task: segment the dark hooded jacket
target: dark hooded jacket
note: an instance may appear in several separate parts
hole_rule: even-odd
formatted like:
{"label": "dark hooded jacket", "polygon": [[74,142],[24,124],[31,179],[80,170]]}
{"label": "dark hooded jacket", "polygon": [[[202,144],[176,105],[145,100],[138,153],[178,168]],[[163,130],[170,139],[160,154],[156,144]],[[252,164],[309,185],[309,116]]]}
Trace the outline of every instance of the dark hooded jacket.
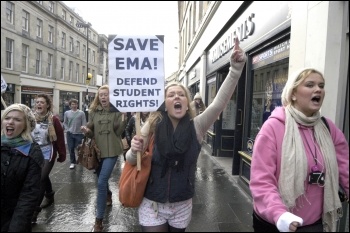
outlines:
{"label": "dark hooded jacket", "polygon": [[43,155],[39,145],[35,141],[19,148],[14,148],[1,144],[1,232],[9,231],[24,232],[31,232],[31,219],[37,204],[37,200],[40,193],[40,188],[41,172],[44,161]]}

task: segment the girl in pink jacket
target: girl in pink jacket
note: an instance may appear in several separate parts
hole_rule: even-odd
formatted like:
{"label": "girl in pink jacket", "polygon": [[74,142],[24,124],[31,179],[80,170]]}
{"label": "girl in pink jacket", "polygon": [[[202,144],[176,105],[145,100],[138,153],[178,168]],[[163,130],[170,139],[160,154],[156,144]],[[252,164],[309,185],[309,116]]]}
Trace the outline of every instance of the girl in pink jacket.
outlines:
{"label": "girl in pink jacket", "polygon": [[254,203],[253,226],[255,231],[271,231],[280,232],[295,231],[299,228],[307,228],[312,231],[336,231],[337,222],[342,213],[338,192],[339,184],[349,196],[349,147],[344,135],[331,120],[326,119],[328,126],[323,121],[319,112],[325,95],[325,81],[322,73],[312,68],[305,68],[294,73],[288,80],[282,94],[282,101],[283,107],[279,107],[274,110],[269,118],[263,125],[255,140],[252,157],[250,187]]}

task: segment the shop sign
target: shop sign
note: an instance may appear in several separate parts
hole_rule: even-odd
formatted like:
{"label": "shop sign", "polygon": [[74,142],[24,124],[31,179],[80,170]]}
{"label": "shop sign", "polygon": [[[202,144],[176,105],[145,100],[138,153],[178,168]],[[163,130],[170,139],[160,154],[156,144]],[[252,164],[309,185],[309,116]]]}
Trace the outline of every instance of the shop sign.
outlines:
{"label": "shop sign", "polygon": [[261,53],[254,56],[253,55],[252,61],[253,69],[255,69],[269,64],[283,59],[289,57],[290,47],[290,40],[287,40]]}
{"label": "shop sign", "polygon": [[22,94],[35,94],[44,93],[49,95],[53,95],[53,89],[42,88],[38,87],[22,86],[21,90]]}

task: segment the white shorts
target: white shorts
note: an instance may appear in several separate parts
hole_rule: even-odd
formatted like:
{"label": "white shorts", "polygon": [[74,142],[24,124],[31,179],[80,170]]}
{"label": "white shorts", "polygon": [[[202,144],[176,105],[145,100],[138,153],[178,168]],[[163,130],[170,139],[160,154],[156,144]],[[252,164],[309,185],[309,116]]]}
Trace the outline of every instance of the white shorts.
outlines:
{"label": "white shorts", "polygon": [[167,202],[165,203],[160,203],[152,201],[144,197],[143,200],[138,210],[139,218],[140,225],[145,226],[158,226],[168,222],[169,225],[175,228],[181,228],[179,229],[187,228],[190,222],[192,215],[192,198],[184,201],[172,203]]}

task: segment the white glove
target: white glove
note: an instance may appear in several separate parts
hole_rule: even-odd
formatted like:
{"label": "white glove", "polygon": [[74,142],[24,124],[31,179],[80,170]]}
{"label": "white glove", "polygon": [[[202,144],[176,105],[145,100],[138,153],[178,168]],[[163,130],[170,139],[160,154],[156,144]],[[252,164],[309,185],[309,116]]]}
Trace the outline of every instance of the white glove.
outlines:
{"label": "white glove", "polygon": [[291,223],[294,222],[298,222],[301,227],[303,223],[303,219],[289,212],[284,212],[279,218],[277,222],[276,226],[280,232],[289,232],[290,230],[289,228]]}

